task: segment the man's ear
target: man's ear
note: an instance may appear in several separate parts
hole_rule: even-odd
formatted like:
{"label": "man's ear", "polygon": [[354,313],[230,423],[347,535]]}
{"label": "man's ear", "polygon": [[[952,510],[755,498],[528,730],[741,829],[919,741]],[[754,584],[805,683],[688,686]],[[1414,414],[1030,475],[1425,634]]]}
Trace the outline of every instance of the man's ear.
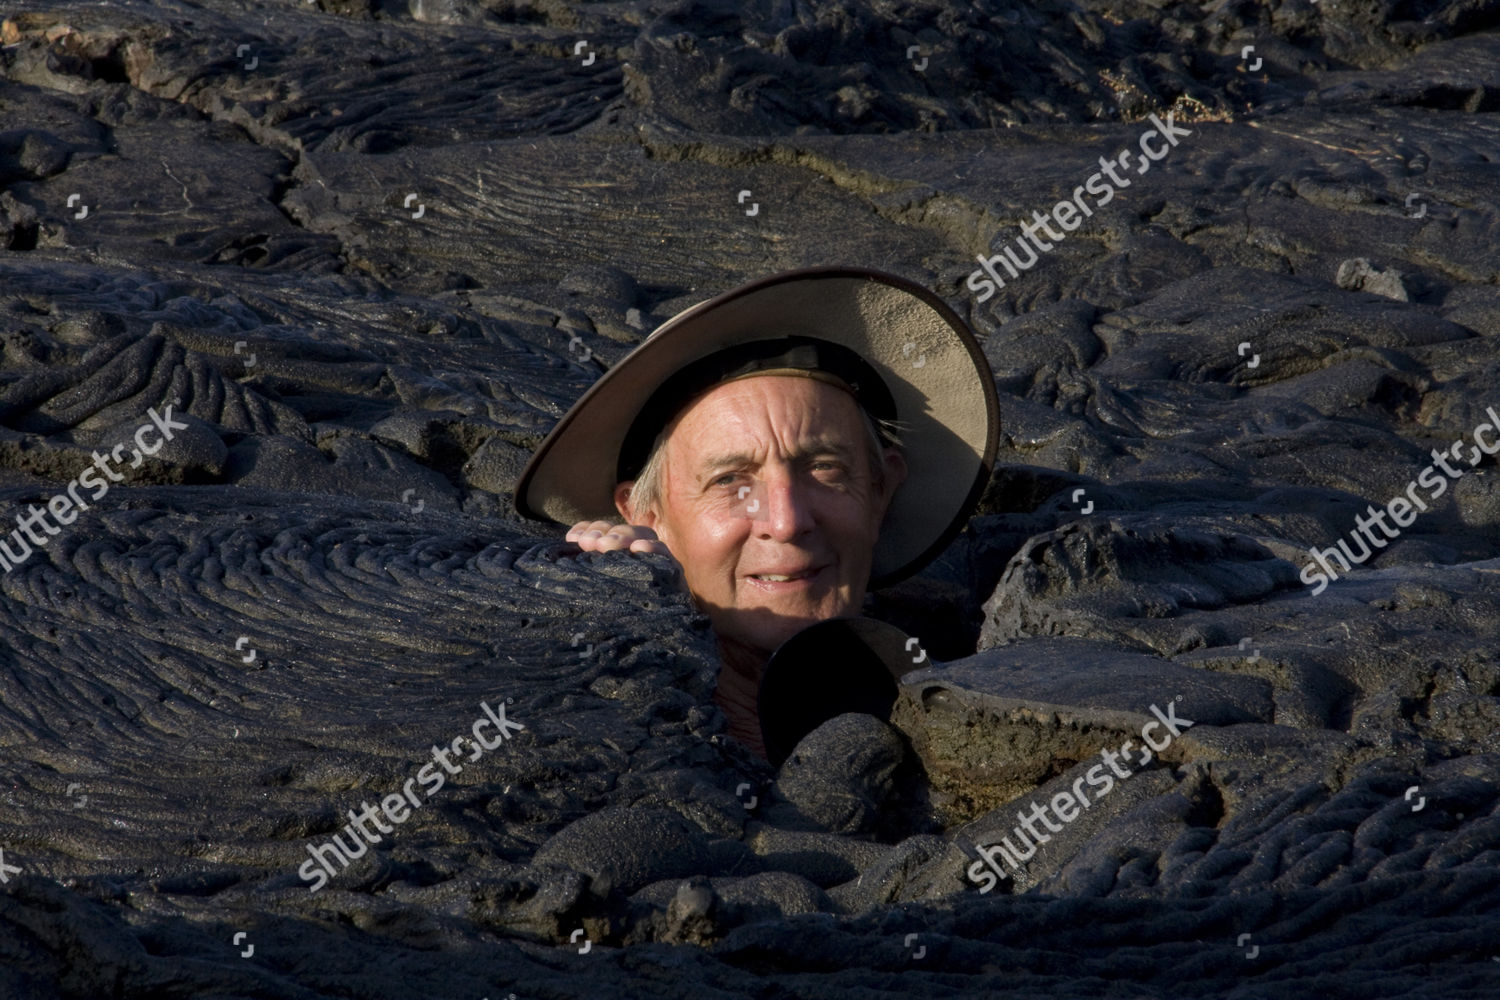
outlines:
{"label": "man's ear", "polygon": [[887,509],[897,490],[905,481],[910,473],[903,455],[899,449],[893,448],[886,448],[884,454],[885,486],[882,507]]}
{"label": "man's ear", "polygon": [[635,510],[631,500],[631,496],[635,481],[631,480],[618,483],[614,491],[613,497],[616,508],[624,519],[626,524],[635,524],[655,529],[657,518],[653,513],[645,510]]}
{"label": "man's ear", "polygon": [[613,493],[614,504],[624,520],[628,524],[634,523],[630,500],[631,491],[635,481],[623,481],[617,484]]}

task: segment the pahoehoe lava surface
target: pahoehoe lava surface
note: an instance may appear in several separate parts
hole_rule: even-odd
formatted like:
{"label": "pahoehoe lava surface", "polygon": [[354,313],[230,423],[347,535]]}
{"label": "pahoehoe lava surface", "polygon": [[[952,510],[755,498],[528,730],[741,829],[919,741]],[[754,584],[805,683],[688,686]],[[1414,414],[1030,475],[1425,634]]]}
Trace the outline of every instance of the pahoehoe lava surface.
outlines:
{"label": "pahoehoe lava surface", "polygon": [[[1470,436],[1500,411],[1500,7],[1496,0],[1243,3],[626,2],[567,5],[546,0],[123,0],[106,4],[28,0],[0,8],[0,525],[45,509],[115,453],[106,491],[9,540],[0,588],[0,997],[33,1000],[197,998],[996,997],[1491,998],[1500,994],[1500,469]],[[919,637],[932,659],[906,676],[890,721],[844,715],[812,732],[777,773],[732,740],[714,703],[715,641],[667,557],[584,553],[514,512],[513,485],[531,450],[591,382],[675,311],[749,277],[824,262],[879,266],[931,286],[978,332],[999,387],[1004,435],[994,478],[966,532],[922,575],[870,598],[868,611]],[[482,755],[461,742],[444,784],[315,893],[297,870],[365,804],[400,795],[431,757],[497,709],[519,729]],[[1169,115],[1175,143],[983,301],[969,274]],[[1437,459],[1450,454],[1445,490],[1322,592],[1303,584],[1309,548],[1332,549]],[[1165,706],[1194,724],[1069,819],[1059,803]],[[970,866],[1046,804],[1027,863],[982,893]],[[135,431],[163,419],[173,438],[141,455]]]}

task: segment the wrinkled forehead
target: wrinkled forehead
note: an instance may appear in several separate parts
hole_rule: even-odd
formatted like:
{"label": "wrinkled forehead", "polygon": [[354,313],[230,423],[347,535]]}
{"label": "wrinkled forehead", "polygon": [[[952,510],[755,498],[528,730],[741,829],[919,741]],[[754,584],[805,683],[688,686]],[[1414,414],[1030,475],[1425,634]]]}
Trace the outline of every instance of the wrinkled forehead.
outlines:
{"label": "wrinkled forehead", "polygon": [[866,433],[863,410],[853,396],[825,380],[787,373],[751,375],[716,385],[689,402],[667,426],[667,450],[680,458],[705,461],[727,455],[745,455],[768,446],[801,454],[824,449],[860,454]]}
{"label": "wrinkled forehead", "polygon": [[897,412],[889,387],[869,362],[856,351],[841,344],[803,335],[787,335],[744,342],[704,355],[668,376],[651,394],[631,422],[621,442],[616,465],[616,482],[634,479],[645,464],[658,436],[691,402],[718,385],[750,378],[778,375],[811,379],[839,388],[871,414],[895,419]]}

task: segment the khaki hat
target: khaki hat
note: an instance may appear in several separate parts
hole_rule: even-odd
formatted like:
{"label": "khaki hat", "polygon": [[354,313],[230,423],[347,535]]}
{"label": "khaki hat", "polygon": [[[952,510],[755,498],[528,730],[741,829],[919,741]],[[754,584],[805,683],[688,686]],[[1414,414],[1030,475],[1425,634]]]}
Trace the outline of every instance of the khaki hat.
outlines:
{"label": "khaki hat", "polygon": [[962,529],[990,478],[1000,427],[994,379],[983,352],[964,322],[932,292],[903,278],[871,269],[834,266],[794,270],[758,279],[693,306],[670,318],[587,390],[541,443],[516,483],[515,505],[522,516],[568,524],[583,520],[618,520],[612,496],[617,482],[633,478],[657,434],[685,403],[719,382],[765,373],[812,374],[849,390],[872,415],[899,419],[908,475],[888,507],[874,554],[870,589],[887,586],[913,574],[943,550]]}

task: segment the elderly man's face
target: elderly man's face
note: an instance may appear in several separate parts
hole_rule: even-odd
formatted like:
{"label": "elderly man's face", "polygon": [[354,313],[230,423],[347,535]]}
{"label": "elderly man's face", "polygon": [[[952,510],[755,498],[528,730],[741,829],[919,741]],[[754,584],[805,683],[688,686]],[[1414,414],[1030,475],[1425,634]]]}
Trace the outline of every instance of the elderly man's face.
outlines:
{"label": "elderly man's face", "polygon": [[[653,529],[683,567],[686,584],[710,616],[718,632],[769,652],[790,636],[816,621],[858,613],[866,593],[879,526],[893,494],[906,475],[906,465],[896,449],[885,450],[885,486],[878,486],[869,458],[868,431],[857,402],[843,390],[811,378],[768,375],[737,380],[715,387],[677,417],[664,445],[661,513],[637,512],[637,522]],[[742,487],[758,485],[766,516],[758,521],[747,516]],[[764,580],[765,574],[799,577],[786,582]]]}

